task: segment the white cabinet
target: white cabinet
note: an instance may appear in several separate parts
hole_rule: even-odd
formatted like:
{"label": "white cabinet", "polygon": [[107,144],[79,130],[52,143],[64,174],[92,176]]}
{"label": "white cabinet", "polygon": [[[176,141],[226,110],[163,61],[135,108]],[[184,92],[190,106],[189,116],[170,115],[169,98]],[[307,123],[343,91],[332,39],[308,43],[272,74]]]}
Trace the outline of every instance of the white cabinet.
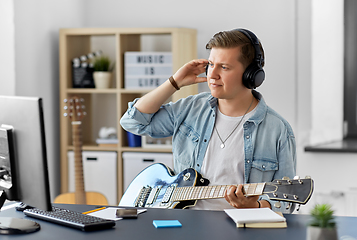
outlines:
{"label": "white cabinet", "polygon": [[[104,195],[107,199],[110,205],[117,205],[117,152],[112,151],[83,151],[82,153],[85,191],[89,191],[98,192]],[[74,167],[74,151],[68,151],[69,181],[69,188],[70,192],[75,192]]]}

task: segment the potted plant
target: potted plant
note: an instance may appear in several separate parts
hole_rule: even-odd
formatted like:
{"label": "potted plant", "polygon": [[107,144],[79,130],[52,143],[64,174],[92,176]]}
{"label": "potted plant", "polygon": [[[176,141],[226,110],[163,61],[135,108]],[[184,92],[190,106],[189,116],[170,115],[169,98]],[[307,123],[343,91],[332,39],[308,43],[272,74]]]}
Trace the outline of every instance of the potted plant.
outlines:
{"label": "potted plant", "polygon": [[111,83],[112,71],[111,60],[106,56],[99,56],[94,59],[93,66],[94,70],[93,75],[95,86],[97,88],[101,88],[101,89],[105,88],[109,88]]}
{"label": "potted plant", "polygon": [[337,240],[337,236],[336,225],[333,213],[335,212],[331,209],[331,205],[327,204],[316,204],[312,210],[310,212],[312,219],[307,229],[307,239],[310,240]]}

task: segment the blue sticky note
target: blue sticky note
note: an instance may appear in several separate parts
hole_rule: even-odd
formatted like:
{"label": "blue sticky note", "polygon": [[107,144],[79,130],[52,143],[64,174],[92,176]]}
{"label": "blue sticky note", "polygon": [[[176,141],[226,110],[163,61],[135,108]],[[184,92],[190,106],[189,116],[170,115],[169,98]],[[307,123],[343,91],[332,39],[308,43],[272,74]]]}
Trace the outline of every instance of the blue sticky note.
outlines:
{"label": "blue sticky note", "polygon": [[176,227],[180,227],[183,225],[177,220],[153,220],[153,225],[157,228],[163,228]]}

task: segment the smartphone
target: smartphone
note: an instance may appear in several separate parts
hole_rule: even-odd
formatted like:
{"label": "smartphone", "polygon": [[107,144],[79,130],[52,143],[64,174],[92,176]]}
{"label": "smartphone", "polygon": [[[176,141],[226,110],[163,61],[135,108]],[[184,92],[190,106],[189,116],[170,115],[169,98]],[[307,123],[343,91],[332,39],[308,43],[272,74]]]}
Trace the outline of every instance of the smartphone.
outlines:
{"label": "smartphone", "polygon": [[116,217],[121,218],[137,218],[138,213],[137,210],[138,209],[129,209],[119,208],[121,209],[117,209],[116,213]]}

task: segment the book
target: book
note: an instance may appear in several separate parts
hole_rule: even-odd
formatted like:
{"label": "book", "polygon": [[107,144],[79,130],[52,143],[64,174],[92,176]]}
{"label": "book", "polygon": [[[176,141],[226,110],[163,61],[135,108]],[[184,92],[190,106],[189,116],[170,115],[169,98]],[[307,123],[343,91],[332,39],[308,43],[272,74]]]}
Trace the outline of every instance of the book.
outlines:
{"label": "book", "polygon": [[268,208],[250,208],[246,209],[226,209],[224,210],[228,216],[232,218],[232,219],[236,224],[237,228],[275,228],[286,228],[287,226],[286,220],[284,216],[279,212],[275,212]]}

